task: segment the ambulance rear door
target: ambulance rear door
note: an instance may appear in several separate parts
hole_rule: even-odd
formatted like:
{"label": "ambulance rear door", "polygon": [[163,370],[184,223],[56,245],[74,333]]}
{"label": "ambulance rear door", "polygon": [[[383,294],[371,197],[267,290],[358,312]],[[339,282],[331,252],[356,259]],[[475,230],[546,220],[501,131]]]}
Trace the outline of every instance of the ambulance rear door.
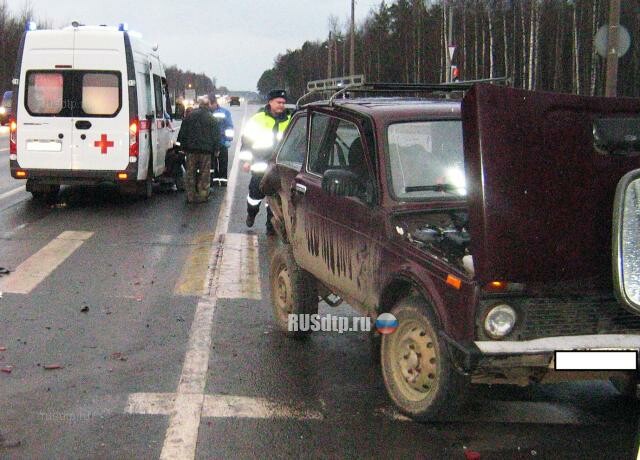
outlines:
{"label": "ambulance rear door", "polygon": [[72,170],[110,171],[118,171],[126,168],[129,161],[129,109],[126,60],[123,34],[110,31],[90,31],[76,30],[74,56],[74,99],[75,103],[72,129],[76,147],[72,157]]}
{"label": "ambulance rear door", "polygon": [[72,109],[70,102],[72,88],[69,71],[73,66],[73,34],[56,31],[31,31],[26,33],[20,72],[20,83],[16,107],[17,121],[17,144],[18,160],[22,169],[44,169],[67,170],[71,169],[73,144]]}

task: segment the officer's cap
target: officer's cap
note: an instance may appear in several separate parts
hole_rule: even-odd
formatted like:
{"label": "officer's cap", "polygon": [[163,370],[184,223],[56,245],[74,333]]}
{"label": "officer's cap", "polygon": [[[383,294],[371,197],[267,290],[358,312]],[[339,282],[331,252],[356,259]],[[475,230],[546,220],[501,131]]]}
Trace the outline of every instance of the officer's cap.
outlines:
{"label": "officer's cap", "polygon": [[276,90],[271,90],[268,94],[268,100],[271,100],[277,98],[282,98],[286,99],[287,98],[286,91],[282,89],[274,89]]}

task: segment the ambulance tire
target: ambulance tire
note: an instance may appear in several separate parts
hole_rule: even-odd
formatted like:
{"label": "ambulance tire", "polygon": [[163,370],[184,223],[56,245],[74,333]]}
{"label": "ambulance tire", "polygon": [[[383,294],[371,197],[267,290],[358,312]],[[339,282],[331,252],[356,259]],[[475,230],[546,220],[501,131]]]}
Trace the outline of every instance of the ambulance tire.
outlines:
{"label": "ambulance tire", "polygon": [[148,170],[146,179],[138,183],[138,195],[145,199],[150,199],[153,194],[153,158],[150,156]]}
{"label": "ambulance tire", "polygon": [[44,189],[40,188],[40,190],[32,191],[31,192],[33,199],[36,201],[44,203],[51,203],[55,201],[58,195],[60,189],[60,185],[49,185]]}

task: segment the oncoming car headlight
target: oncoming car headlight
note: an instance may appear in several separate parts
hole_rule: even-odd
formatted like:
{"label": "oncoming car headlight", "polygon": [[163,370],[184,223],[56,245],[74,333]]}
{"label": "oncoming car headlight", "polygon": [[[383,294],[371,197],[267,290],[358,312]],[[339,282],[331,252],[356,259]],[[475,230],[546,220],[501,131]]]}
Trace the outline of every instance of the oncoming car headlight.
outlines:
{"label": "oncoming car headlight", "polygon": [[267,170],[268,164],[265,162],[258,162],[251,165],[251,171],[255,173],[263,173]]}
{"label": "oncoming car headlight", "polygon": [[511,333],[516,323],[517,315],[514,309],[510,306],[506,304],[500,304],[491,308],[487,313],[484,320],[484,327],[485,331],[491,338],[500,339]]}
{"label": "oncoming car headlight", "polygon": [[6,108],[2,106],[0,106],[0,114],[2,115],[6,114]]}

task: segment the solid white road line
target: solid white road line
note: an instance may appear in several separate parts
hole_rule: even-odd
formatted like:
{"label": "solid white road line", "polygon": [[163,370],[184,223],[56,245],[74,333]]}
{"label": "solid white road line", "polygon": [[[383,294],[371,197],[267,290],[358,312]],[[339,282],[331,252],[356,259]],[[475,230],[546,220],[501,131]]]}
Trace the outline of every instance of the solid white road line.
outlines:
{"label": "solid white road line", "polygon": [[[217,300],[216,288],[220,272],[219,265],[223,250],[223,240],[228,228],[236,188],[232,185],[226,189],[226,195],[219,212],[215,232],[214,245],[218,245],[218,250],[213,250],[209,266],[213,268],[209,273],[205,282],[206,295],[202,297],[197,306],[190,332],[189,341],[174,407],[169,422],[160,459],[195,459],[197,438],[204,399],[204,390],[207,376],[214,311]],[[238,172],[240,142],[237,142],[233,163],[229,177],[230,183],[234,185]],[[247,113],[246,105],[241,126],[243,126]]]}
{"label": "solid white road line", "polygon": [[73,231],[65,231],[45,246],[22,263],[7,277],[0,280],[0,290],[7,293],[28,294],[70,256],[88,239],[93,235],[93,232]]}
{"label": "solid white road line", "polygon": [[0,200],[7,198],[21,192],[26,190],[26,187],[27,186],[23,185],[16,188],[2,194],[0,194]]}

